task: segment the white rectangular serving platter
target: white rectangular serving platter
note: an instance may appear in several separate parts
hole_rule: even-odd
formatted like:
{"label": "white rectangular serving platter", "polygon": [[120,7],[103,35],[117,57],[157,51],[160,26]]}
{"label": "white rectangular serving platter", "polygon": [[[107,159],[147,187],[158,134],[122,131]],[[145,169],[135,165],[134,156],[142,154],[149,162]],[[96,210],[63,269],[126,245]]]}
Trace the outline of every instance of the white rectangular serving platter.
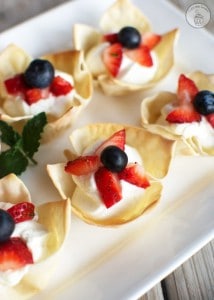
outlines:
{"label": "white rectangular serving platter", "polygon": [[[157,205],[135,221],[119,227],[111,228],[105,228],[89,225],[72,215],[71,230],[63,248],[59,255],[60,262],[47,287],[32,299],[36,300],[50,299],[61,300],[76,299],[74,300],[91,299],[101,300],[136,299],[141,296],[207,243],[214,238],[214,190],[213,186],[214,178],[214,157],[177,157],[173,160],[168,176],[163,181],[164,189],[161,199]],[[95,91],[92,102],[81,114],[79,119],[75,125],[77,127],[94,122],[113,122],[134,124],[140,126],[140,104],[144,96],[163,89],[175,91],[178,76],[181,72],[186,73],[200,69],[206,73],[214,73],[213,58],[213,51],[214,37],[205,30],[191,27],[185,20],[185,13],[180,11],[167,1],[161,0],[154,0],[148,1],[132,0],[152,22],[154,32],[163,33],[177,27],[180,28],[180,35],[175,50],[176,64],[166,79],[153,90],[120,98],[104,96],[100,91]],[[0,34],[0,51],[9,44],[14,43],[20,46],[30,53],[33,57],[37,57],[45,53],[62,50],[72,47],[71,37],[73,23],[80,23],[88,24],[96,27],[103,12],[112,4],[113,0],[98,1],[94,0],[80,0],[69,2]],[[30,167],[21,177],[30,191],[33,200],[36,204],[60,199],[58,195],[46,173],[46,164],[66,161],[62,151],[70,146],[68,136],[72,129],[68,129],[60,138],[50,143],[41,146],[35,158],[40,162],[37,167]]]}

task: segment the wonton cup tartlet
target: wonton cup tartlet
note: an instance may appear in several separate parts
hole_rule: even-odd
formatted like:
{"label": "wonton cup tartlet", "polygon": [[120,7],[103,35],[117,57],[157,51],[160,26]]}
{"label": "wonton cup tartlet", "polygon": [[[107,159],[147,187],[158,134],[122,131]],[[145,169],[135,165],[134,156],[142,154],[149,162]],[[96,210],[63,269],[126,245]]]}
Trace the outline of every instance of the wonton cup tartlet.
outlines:
{"label": "wonton cup tartlet", "polygon": [[[97,141],[104,140],[121,129],[125,129],[126,135],[126,144],[136,149],[139,153],[140,157],[143,162],[144,168],[150,179],[150,186],[146,188],[142,197],[136,196],[130,206],[121,208],[119,212],[108,215],[108,207],[100,214],[96,212],[102,204],[101,201],[97,204],[93,201],[93,195],[88,191],[84,190],[77,178],[75,179],[71,174],[64,172],[65,163],[60,163],[47,166],[47,171],[55,186],[62,198],[70,198],[73,211],[76,215],[86,222],[91,224],[107,226],[119,225],[133,220],[143,214],[143,212],[158,201],[161,197],[162,185],[160,180],[166,176],[173,154],[174,142],[141,128],[123,125],[108,123],[100,123],[96,124],[92,124],[76,130],[71,134],[70,139],[72,146],[72,151],[65,151],[68,160],[71,160],[81,155],[85,149],[91,146]],[[121,205],[123,200],[114,205]]]}
{"label": "wonton cup tartlet", "polygon": [[[49,278],[54,271],[55,266],[57,263],[57,253],[63,245],[66,236],[70,227],[70,200],[61,200],[54,202],[49,202],[36,207],[36,211],[38,215],[38,223],[42,224],[48,232],[47,248],[46,257],[41,261],[31,265],[28,272],[17,285],[11,287],[1,286],[0,284],[0,289],[1,299],[11,299],[22,300],[31,298],[32,296],[36,294],[47,285]],[[15,174],[9,174],[0,180],[0,194],[1,202],[8,202],[14,204],[22,202],[31,202],[31,197],[29,191],[20,179]]]}
{"label": "wonton cup tartlet", "polygon": [[[71,50],[60,52],[47,54],[40,58],[50,61],[55,69],[56,70],[69,74],[73,77],[75,92],[73,96],[73,101],[71,98],[71,105],[65,108],[64,112],[58,116],[47,112],[47,124],[44,131],[42,140],[45,142],[54,137],[63,130],[72,125],[80,113],[90,101],[92,94],[92,81],[91,76],[84,61],[83,54],[81,51]],[[4,82],[6,79],[14,77],[15,75],[23,73],[29,65],[32,60],[33,60],[31,56],[18,46],[11,44],[0,53],[0,119],[13,124],[16,128],[22,127],[22,123],[27,119],[30,119],[33,115],[31,114],[27,115],[23,113],[13,112],[13,116],[4,109],[4,104],[9,95],[8,94]]]}
{"label": "wonton cup tartlet", "polygon": [[[161,111],[164,106],[171,103],[175,102],[177,98],[177,94],[170,92],[164,91],[160,92],[152,97],[148,97],[144,99],[141,104],[141,112],[142,126],[145,128],[149,128],[151,131],[161,135],[167,138],[172,139],[177,141],[176,146],[176,153],[183,155],[214,155],[214,147],[210,148],[206,148],[201,145],[198,139],[194,136],[187,138],[175,132],[175,128],[176,124],[161,125],[156,123],[161,116]],[[208,90],[214,92],[214,75],[207,75],[200,71],[198,71],[188,74],[188,78],[194,81],[199,90]],[[214,129],[213,134],[214,136]]]}
{"label": "wonton cup tartlet", "polygon": [[139,30],[141,34],[152,31],[150,23],[146,16],[128,0],[118,0],[102,15],[99,25],[99,30],[83,24],[75,24],[73,28],[73,43],[76,50],[84,50],[86,62],[90,69],[91,64],[93,67],[92,75],[94,80],[95,86],[99,86],[106,95],[123,95],[131,92],[148,89],[154,86],[158,82],[165,77],[172,67],[174,62],[174,45],[178,34],[178,30],[174,29],[162,35],[161,41],[157,44],[153,50],[157,57],[158,63],[157,69],[152,78],[145,83],[139,84],[135,84],[123,81],[117,77],[113,77],[107,70],[108,69],[102,67],[91,58],[87,58],[91,49],[94,48],[103,42],[103,35],[105,34],[118,32],[122,28],[125,26],[132,26]]}

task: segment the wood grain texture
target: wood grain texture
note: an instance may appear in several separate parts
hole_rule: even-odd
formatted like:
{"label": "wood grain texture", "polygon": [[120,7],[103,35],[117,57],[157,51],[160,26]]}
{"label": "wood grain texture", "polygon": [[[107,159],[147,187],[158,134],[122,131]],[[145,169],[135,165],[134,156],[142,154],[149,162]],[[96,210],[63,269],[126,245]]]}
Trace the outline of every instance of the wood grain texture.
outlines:
{"label": "wood grain texture", "polygon": [[212,241],[177,269],[165,279],[165,284],[167,292],[168,299],[179,300],[214,300],[214,241]]}
{"label": "wood grain texture", "polygon": [[[165,300],[163,299],[172,300],[214,300],[214,241],[212,241],[186,262],[179,267],[171,274],[140,298],[138,300]],[[38,0],[34,1],[24,0],[0,0],[0,32],[15,25],[58,5],[69,1],[63,0]],[[210,32],[214,33],[214,4],[213,0],[203,0],[199,1],[191,0],[171,0],[178,8],[183,10],[184,14],[189,5],[198,2],[206,4],[210,9],[212,17],[209,23],[206,27]],[[160,0],[152,0],[156,2]]]}
{"label": "wood grain texture", "polygon": [[137,300],[164,300],[164,296],[161,284],[160,283],[158,284],[144,295]]}

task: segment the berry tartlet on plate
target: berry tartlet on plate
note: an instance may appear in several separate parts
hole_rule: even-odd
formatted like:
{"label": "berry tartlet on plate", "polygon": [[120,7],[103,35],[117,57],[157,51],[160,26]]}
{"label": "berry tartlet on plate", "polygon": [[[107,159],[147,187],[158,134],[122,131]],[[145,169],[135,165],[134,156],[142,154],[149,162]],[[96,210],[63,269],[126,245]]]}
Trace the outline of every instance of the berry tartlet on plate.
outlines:
{"label": "berry tartlet on plate", "polygon": [[128,126],[110,123],[96,123],[74,130],[70,137],[72,151],[65,151],[67,159],[67,163],[50,164],[46,167],[49,175],[62,198],[70,198],[73,212],[83,220],[91,224],[106,226],[110,226],[122,224],[130,221],[140,216],[144,211],[157,202],[160,198],[162,190],[162,184],[160,180],[166,176],[173,154],[174,142],[152,133],[142,128]]}
{"label": "berry tartlet on plate", "polygon": [[83,59],[83,53],[79,51],[68,51],[51,54],[48,54],[41,58],[33,59],[22,49],[12,43],[0,53],[0,118],[5,121],[10,122],[20,122],[30,118],[35,115],[41,112],[45,112],[48,120],[43,136],[43,140],[52,138],[63,129],[72,125],[81,110],[87,105],[91,98],[92,94],[92,80]]}
{"label": "berry tartlet on plate", "polygon": [[70,201],[66,200],[46,203],[35,207],[31,200],[29,192],[21,180],[13,174],[9,174],[0,180],[0,291],[1,299],[14,299],[19,300],[28,299],[34,295],[46,286],[57,262],[57,253],[63,244],[70,226]]}
{"label": "berry tartlet on plate", "polygon": [[141,106],[142,125],[147,128],[168,138],[177,140],[180,146],[178,151],[183,154],[198,155],[214,155],[214,75],[208,75],[198,71],[187,75],[181,74],[178,79],[178,83],[177,92],[175,93],[165,91],[161,92],[154,96],[143,99]]}
{"label": "berry tartlet on plate", "polygon": [[117,0],[104,14],[100,21],[99,30],[83,24],[75,24],[73,28],[73,42],[75,49],[83,50],[85,54],[85,60],[93,77],[95,85],[100,86],[105,94],[112,95],[122,95],[134,91],[148,89],[165,77],[172,67],[174,62],[174,46],[178,30],[176,29],[170,31],[162,34],[153,33],[149,22],[139,9],[132,4],[129,0]]}

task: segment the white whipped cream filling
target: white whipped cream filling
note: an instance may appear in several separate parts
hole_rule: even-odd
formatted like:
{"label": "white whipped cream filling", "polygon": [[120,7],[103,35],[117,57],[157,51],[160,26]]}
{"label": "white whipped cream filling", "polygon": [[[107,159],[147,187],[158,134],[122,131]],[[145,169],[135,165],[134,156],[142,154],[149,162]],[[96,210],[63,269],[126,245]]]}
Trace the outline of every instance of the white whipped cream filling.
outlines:
{"label": "white whipped cream filling", "polygon": [[[28,105],[20,96],[16,96],[10,95],[5,101],[3,105],[3,109],[4,109],[6,113],[13,117],[20,116],[35,115],[42,112],[58,117],[65,113],[72,105],[75,92],[74,87],[67,95],[55,96],[50,93],[48,98],[42,99],[31,105]],[[72,76],[66,73],[55,70],[55,76],[60,76],[66,80],[74,86],[74,84]]]}
{"label": "white whipped cream filling", "polygon": [[[131,60],[128,56],[124,54],[122,60],[121,66],[118,74],[115,78],[123,82],[130,84],[138,84],[140,85],[146,83],[151,80],[154,76],[157,70],[158,66],[158,60],[156,55],[154,51],[151,51],[151,55],[153,60],[153,65],[150,67],[145,67]],[[103,62],[102,57],[102,53],[104,49],[110,45],[111,43],[105,42],[91,49],[88,54],[86,58],[86,62],[90,70],[94,76],[100,75],[101,74],[106,73],[106,68]]]}
{"label": "white whipped cream filling", "polygon": [[[135,201],[138,201],[139,197],[143,196],[145,189],[129,183],[127,181],[121,180],[120,181],[122,189],[122,199],[118,202],[109,208],[106,207],[101,198],[97,189],[95,180],[94,173],[90,173],[92,174],[81,176],[72,176],[80,188],[90,197],[89,201],[85,201],[85,198],[78,198],[76,204],[74,200],[74,202],[78,207],[96,217],[104,219],[110,217],[120,214],[122,211],[131,206],[135,206]],[[125,151],[128,157],[128,163],[132,163],[136,162],[143,166],[142,160],[137,150],[132,147],[128,145],[125,145]],[[93,153],[90,148],[89,152],[87,148],[82,155],[87,155]],[[97,143],[93,149],[93,150],[97,148]]]}
{"label": "white whipped cream filling", "polygon": [[163,125],[168,127],[168,125],[171,130],[177,134],[181,135],[186,139],[194,137],[199,141],[200,145],[201,145],[206,148],[210,148],[214,147],[214,130],[210,123],[208,122],[204,116],[202,116],[202,118],[200,122],[185,123],[174,124],[176,123],[170,123],[166,121],[166,118],[170,111],[171,111],[175,108],[172,104],[168,104],[162,108],[161,113],[161,117],[158,119],[157,124]]}
{"label": "white whipped cream filling", "polygon": [[[11,237],[20,237],[26,242],[27,246],[32,253],[34,263],[38,262],[46,256],[46,248],[47,250],[46,244],[48,236],[48,232],[44,228],[42,225],[37,222],[37,215],[31,220],[18,223],[15,226],[14,232],[12,233]],[[31,265],[27,265],[17,270],[9,270],[2,272],[0,270],[0,285],[13,286],[19,283],[19,282],[28,271]],[[8,203],[0,202],[0,208],[6,210],[14,205]]]}

